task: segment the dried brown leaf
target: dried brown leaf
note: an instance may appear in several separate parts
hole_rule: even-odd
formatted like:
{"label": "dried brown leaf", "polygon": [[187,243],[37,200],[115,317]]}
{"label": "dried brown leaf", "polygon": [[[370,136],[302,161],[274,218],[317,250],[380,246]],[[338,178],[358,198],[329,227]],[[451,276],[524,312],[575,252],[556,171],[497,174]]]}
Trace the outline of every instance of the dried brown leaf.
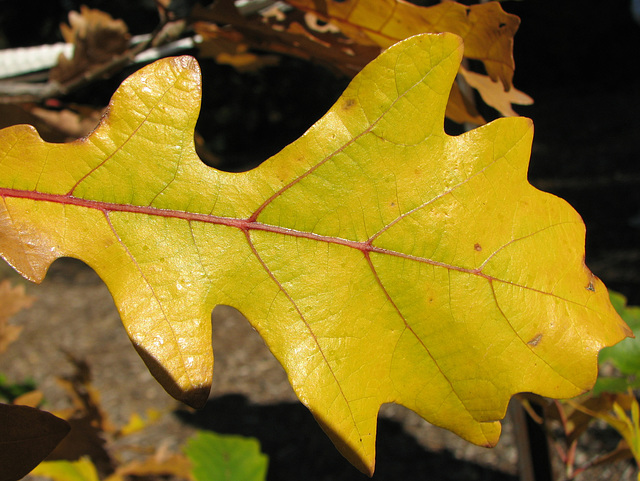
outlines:
{"label": "dried brown leaf", "polygon": [[333,28],[318,29],[318,19],[304,12],[294,9],[285,13],[272,9],[262,13],[243,17],[230,0],[218,0],[207,8],[197,5],[192,12],[192,18],[197,32],[207,38],[225,38],[232,42],[245,44],[248,51],[254,49],[292,56],[319,63],[335,72],[352,77],[380,53],[380,47],[373,45],[363,45],[353,41]]}
{"label": "dried brown leaf", "polygon": [[191,463],[184,455],[174,454],[167,455],[162,453],[162,451],[158,451],[156,455],[148,457],[142,461],[132,461],[117,468],[114,476],[121,477],[127,476],[146,477],[171,476],[174,478],[187,480],[191,479]]}
{"label": "dried brown leaf", "polygon": [[485,119],[479,114],[473,102],[469,102],[467,98],[462,94],[458,83],[454,83],[451,90],[445,113],[446,117],[460,124],[469,123],[479,125],[486,123]]}
{"label": "dried brown leaf", "polygon": [[[489,76],[461,71],[472,87],[479,91],[484,101],[505,116],[515,115],[511,103],[528,105],[533,101],[525,94],[512,88],[514,65],[512,53],[514,35],[520,23],[519,18],[504,12],[497,1],[469,6],[450,1],[429,7],[420,7],[401,0],[347,0],[340,2],[321,0],[287,0],[293,9],[284,11],[276,7],[247,17],[241,15],[231,0],[218,0],[208,8],[196,6],[191,16],[197,21],[195,30],[210,40],[215,37],[219,43],[222,37],[244,47],[233,61],[226,54],[214,53],[214,57],[242,66],[249,61],[250,49],[266,50],[314,61],[344,75],[353,76],[384,49],[398,41],[416,34],[449,32],[456,33],[465,40],[464,57],[481,61]],[[459,123],[481,124],[486,122],[476,110],[471,96],[465,98],[456,86],[452,91],[446,113],[447,117]]]}
{"label": "dried brown leaf", "polygon": [[452,1],[448,1],[428,7],[422,7],[400,0],[347,0],[339,2],[322,0],[287,0],[288,3],[306,12],[310,12],[335,25],[346,35],[360,43],[386,48],[403,39],[416,34],[450,32],[462,36],[465,46],[464,57],[482,61],[492,81],[500,80],[507,91],[510,87],[515,64],[512,57],[513,37],[520,24],[519,17],[505,13],[498,2],[491,2],[468,6]]}
{"label": "dried brown leaf", "polygon": [[33,297],[26,295],[23,285],[12,286],[9,280],[5,280],[0,283],[0,353],[4,352],[12,342],[16,340],[19,335],[22,328],[8,323],[9,318],[21,310],[30,307],[34,300]]}
{"label": "dried brown leaf", "polygon": [[69,434],[51,454],[47,460],[77,459],[86,455],[90,457],[102,475],[110,474],[113,470],[115,463],[106,447],[106,435],[115,432],[116,428],[111,424],[106,413],[102,408],[99,393],[91,384],[91,369],[87,362],[68,353],[67,357],[74,367],[73,374],[56,380],[70,396],[73,408],[62,412],[56,412],[57,415],[67,420],[71,428]]}
{"label": "dried brown leaf", "polygon": [[[512,80],[515,66],[512,53],[514,36],[519,26],[519,17],[505,13],[497,1],[468,6],[449,1],[428,7],[417,6],[401,0],[348,0],[341,2],[328,2],[324,0],[288,0],[290,4],[304,11],[315,15],[338,28],[342,33],[360,45],[375,45],[383,49],[398,41],[416,34],[451,32],[463,37],[465,46],[464,57],[481,61],[489,76],[476,74],[468,83],[480,93],[484,101],[505,116],[516,115],[511,108],[511,103],[529,104],[533,101],[520,91],[512,92]],[[459,123],[468,122],[476,124],[484,123],[484,119],[478,114],[473,103],[454,90],[450,98],[446,116]]]}
{"label": "dried brown leaf", "polygon": [[492,80],[488,76],[476,73],[461,67],[460,73],[468,84],[479,92],[486,104],[496,109],[504,116],[515,116],[519,115],[512,108],[511,104],[525,105],[529,105],[533,104],[533,99],[523,92],[512,87],[506,92],[501,84]]}
{"label": "dried brown leaf", "polygon": [[130,38],[126,24],[121,20],[115,20],[108,14],[99,10],[89,8],[85,6],[81,6],[80,12],[73,11],[69,13],[69,25],[61,24],[62,34],[66,42],[75,44],[74,58],[69,59],[63,55],[59,56],[59,64],[50,71],[50,80],[64,83],[76,78],[94,66],[105,63],[127,50]]}
{"label": "dried brown leaf", "polygon": [[199,46],[200,56],[215,59],[217,63],[231,65],[241,72],[249,72],[257,70],[265,66],[278,64],[279,59],[276,55],[258,55],[249,51],[250,46],[239,32],[222,32],[216,25],[206,22],[199,22],[195,25],[196,31],[204,38]]}

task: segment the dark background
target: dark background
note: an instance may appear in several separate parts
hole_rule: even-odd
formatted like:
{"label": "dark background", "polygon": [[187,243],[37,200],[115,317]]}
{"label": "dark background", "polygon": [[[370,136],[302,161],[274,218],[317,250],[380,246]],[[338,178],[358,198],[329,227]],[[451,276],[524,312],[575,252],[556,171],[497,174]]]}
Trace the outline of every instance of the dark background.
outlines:
{"label": "dark background", "polygon": [[586,259],[589,266],[609,287],[626,295],[631,303],[640,305],[640,121],[638,114],[640,103],[640,82],[636,72],[640,50],[640,27],[632,20],[629,1],[591,2],[566,1],[560,2],[505,2],[504,9],[520,16],[522,23],[515,39],[514,55],[516,63],[515,85],[535,98],[534,106],[516,109],[520,113],[533,119],[536,131],[530,169],[530,179],[533,184],[568,200],[582,216],[587,226]]}

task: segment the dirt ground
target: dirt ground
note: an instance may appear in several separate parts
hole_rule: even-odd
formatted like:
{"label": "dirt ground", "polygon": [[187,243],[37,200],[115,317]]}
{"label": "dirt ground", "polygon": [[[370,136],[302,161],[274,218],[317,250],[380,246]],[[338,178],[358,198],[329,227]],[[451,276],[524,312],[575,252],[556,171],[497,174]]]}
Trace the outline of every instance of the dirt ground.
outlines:
{"label": "dirt ground", "polygon": [[[198,428],[257,437],[270,458],[269,479],[277,481],[367,480],[339,455],[305,408],[297,401],[283,371],[259,337],[236,310],[222,306],[213,311],[213,341],[216,360],[213,389],[208,405],[196,413],[172,400],[153,379],[130,344],[106,287],[92,271],[76,260],[56,260],[41,286],[27,285],[28,292],[38,298],[33,307],[14,318],[24,329],[20,338],[0,359],[0,371],[16,382],[31,377],[44,392],[50,410],[67,406],[68,399],[54,379],[73,370],[62,352],[66,350],[90,363],[103,407],[116,425],[123,425],[133,412],[143,413],[151,407],[168,413],[156,424],[126,440],[129,445],[175,449]],[[640,85],[628,66],[640,47],[639,29],[618,6],[611,6],[606,15],[574,2],[551,15],[527,2],[505,2],[505,9],[520,15],[524,22],[516,40],[516,86],[536,98],[536,105],[518,110],[535,121],[536,129],[530,175],[531,184],[567,199],[583,217],[587,226],[587,264],[608,286],[626,295],[632,304],[640,305],[640,118]],[[508,417],[500,444],[492,450],[476,447],[396,406],[384,406],[379,426],[376,480],[468,480],[505,481],[518,479],[513,429]],[[291,78],[310,83],[318,71],[308,71],[306,80],[298,74],[284,80],[270,71],[240,81],[225,69],[222,80],[216,67],[204,66],[205,78],[219,94],[204,94],[208,112],[235,112],[239,106],[225,104],[231,84],[255,96],[241,106],[243,118],[230,125],[238,139],[253,139],[252,152],[261,159],[297,136],[309,120],[296,113],[306,101],[315,103],[306,113],[317,116],[332,103],[317,104],[305,88],[297,92]],[[237,138],[220,134],[221,155],[245,165],[256,161]],[[605,479],[625,481],[635,479],[636,471],[630,463],[621,463],[612,468],[587,473],[578,480]],[[616,443],[610,431],[594,430],[589,437],[583,459]],[[204,128],[218,129],[228,116],[203,119]],[[252,103],[265,92],[273,93],[267,105],[251,110]],[[0,278],[8,276],[22,282],[3,263]],[[133,451],[123,450],[124,459],[138,455]],[[285,96],[294,100],[283,108]],[[274,142],[275,130],[283,136]],[[263,119],[277,119],[267,125]],[[567,33],[566,25],[576,28]],[[318,81],[328,83],[326,75]]]}

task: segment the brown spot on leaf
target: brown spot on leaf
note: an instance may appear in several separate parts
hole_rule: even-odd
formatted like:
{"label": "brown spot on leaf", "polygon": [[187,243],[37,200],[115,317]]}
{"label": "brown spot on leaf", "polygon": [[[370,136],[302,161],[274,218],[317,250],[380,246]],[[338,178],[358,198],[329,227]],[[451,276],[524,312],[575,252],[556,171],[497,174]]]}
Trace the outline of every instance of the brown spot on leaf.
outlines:
{"label": "brown spot on leaf", "polygon": [[341,110],[348,110],[352,108],[356,103],[357,102],[353,99],[346,99],[341,108],[343,109]]}
{"label": "brown spot on leaf", "polygon": [[544,334],[540,333],[533,338],[529,341],[526,343],[530,346],[534,347],[538,345]]}
{"label": "brown spot on leaf", "polygon": [[582,264],[586,274],[588,276],[589,280],[588,284],[584,287],[588,290],[592,292],[595,292],[595,284],[594,280],[597,280],[597,278],[590,270],[586,265],[584,255],[583,257]]}
{"label": "brown spot on leaf", "polygon": [[479,243],[475,243],[474,248],[475,250],[479,252],[482,251],[482,247]]}

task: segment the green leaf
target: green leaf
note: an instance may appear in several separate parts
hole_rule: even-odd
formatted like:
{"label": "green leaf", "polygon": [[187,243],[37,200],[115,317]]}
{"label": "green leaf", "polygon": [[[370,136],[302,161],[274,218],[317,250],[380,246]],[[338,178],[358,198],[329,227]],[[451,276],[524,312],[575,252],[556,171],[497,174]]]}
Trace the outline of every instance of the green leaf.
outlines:
{"label": "green leaf", "polygon": [[10,403],[20,396],[36,389],[36,385],[33,379],[27,379],[22,382],[17,383],[11,382],[0,372],[0,401],[2,401]]}
{"label": "green leaf", "polygon": [[636,379],[631,377],[615,377],[599,376],[597,379],[595,384],[591,391],[592,396],[597,396],[603,393],[625,393],[629,391],[629,389],[634,390],[640,388],[640,379]]}
{"label": "green leaf", "polygon": [[615,292],[610,292],[611,302],[618,313],[624,320],[631,329],[635,338],[629,338],[622,341],[614,346],[603,349],[600,354],[600,362],[611,361],[624,375],[640,375],[640,307],[632,306],[627,306],[627,299],[622,295]]}
{"label": "green leaf", "polygon": [[479,445],[495,445],[510,396],[522,390],[564,399],[589,389],[596,379],[598,350],[622,340],[630,331],[612,308],[606,288],[584,265],[584,223],[565,201],[534,189],[526,180],[533,129],[529,119],[501,119],[455,138],[443,131],[445,105],[462,56],[462,41],[452,34],[414,36],[389,48],[359,74],[328,113],[301,138],[251,172],[229,174],[205,166],[195,154],[193,132],[200,106],[201,80],[197,62],[187,57],[161,60],[131,76],[115,93],[106,116],[90,137],[68,144],[46,144],[31,127],[19,126],[0,131],[0,253],[27,278],[40,282],[52,260],[62,256],[78,257],[94,268],[110,289],[131,340],[155,376],[173,396],[196,405],[206,402],[212,377],[211,311],[218,304],[230,304],[244,313],[285,368],[293,388],[343,454],[364,472],[373,473],[377,414],[382,403],[395,402]]}
{"label": "green leaf", "polygon": [[189,439],[184,449],[185,453],[192,464],[192,473],[196,481],[235,481],[239,480],[246,481],[261,481],[266,479],[268,464],[268,457],[260,451],[260,445],[257,439],[231,435],[223,435],[211,432],[199,431],[193,438]]}

